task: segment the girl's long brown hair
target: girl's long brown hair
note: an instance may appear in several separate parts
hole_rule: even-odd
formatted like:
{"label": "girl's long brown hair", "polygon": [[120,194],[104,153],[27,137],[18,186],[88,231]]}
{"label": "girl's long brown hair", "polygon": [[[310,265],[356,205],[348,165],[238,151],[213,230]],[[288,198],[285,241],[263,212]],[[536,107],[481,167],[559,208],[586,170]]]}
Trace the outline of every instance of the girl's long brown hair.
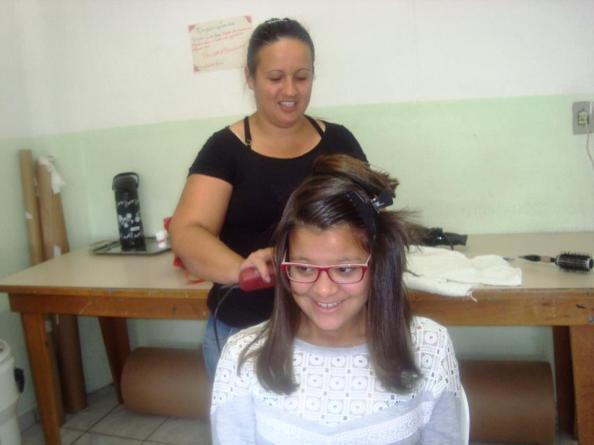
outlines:
{"label": "girl's long brown hair", "polygon": [[393,196],[398,182],[385,173],[373,170],[365,163],[346,155],[332,155],[318,157],[312,174],[294,191],[288,201],[276,230],[274,240],[276,272],[277,279],[273,313],[265,328],[259,335],[240,355],[240,368],[250,356],[255,358],[257,377],[263,386],[277,393],[291,394],[297,388],[292,363],[294,338],[298,329],[301,312],[292,295],[289,282],[281,272],[279,266],[287,254],[289,235],[294,228],[306,224],[325,230],[340,224],[347,224],[361,233],[365,248],[371,255],[368,272],[371,276],[367,310],[366,333],[371,362],[378,378],[385,388],[397,392],[410,392],[420,375],[411,346],[410,326],[411,314],[403,285],[402,275],[406,265],[405,250],[408,245],[407,224],[403,215],[399,212],[387,210],[376,211],[371,207],[374,227],[370,230],[369,215],[362,214],[360,207],[353,205],[353,193],[360,197],[364,204],[371,206],[371,200],[385,190],[389,190]]}

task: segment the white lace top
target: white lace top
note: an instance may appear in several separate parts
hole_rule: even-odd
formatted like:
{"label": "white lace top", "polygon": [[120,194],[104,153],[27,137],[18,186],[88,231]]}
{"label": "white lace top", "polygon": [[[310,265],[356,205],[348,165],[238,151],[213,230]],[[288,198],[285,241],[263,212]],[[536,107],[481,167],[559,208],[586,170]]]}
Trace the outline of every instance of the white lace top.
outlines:
{"label": "white lace top", "polygon": [[412,339],[418,366],[424,376],[412,393],[398,394],[386,390],[376,377],[370,362],[366,345],[342,348],[319,347],[297,339],[294,344],[293,365],[298,389],[290,395],[277,394],[262,388],[255,374],[253,359],[246,362],[238,376],[237,363],[239,354],[254,338],[265,324],[246,329],[231,337],[224,349],[217,369],[213,391],[211,413],[214,444],[294,444],[298,445],[373,444],[460,444],[459,399],[460,384],[457,364],[450,339],[445,328],[428,319],[415,317],[411,326]]}

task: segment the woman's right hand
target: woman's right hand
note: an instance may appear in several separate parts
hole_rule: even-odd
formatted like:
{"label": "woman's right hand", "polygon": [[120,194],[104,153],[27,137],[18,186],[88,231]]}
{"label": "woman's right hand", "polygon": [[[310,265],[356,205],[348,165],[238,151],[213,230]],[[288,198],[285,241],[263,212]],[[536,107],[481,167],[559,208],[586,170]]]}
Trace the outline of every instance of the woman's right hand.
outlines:
{"label": "woman's right hand", "polygon": [[259,249],[250,253],[240,265],[239,270],[240,275],[243,270],[251,268],[255,268],[266,283],[272,283],[272,278],[269,272],[268,264],[273,262],[273,247],[266,247],[268,248]]}

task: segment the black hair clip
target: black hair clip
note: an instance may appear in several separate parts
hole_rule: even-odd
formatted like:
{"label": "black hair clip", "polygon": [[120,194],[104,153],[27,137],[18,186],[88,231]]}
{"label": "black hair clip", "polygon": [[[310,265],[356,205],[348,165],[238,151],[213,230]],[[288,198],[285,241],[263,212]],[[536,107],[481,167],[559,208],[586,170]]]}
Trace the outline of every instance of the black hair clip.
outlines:
{"label": "black hair clip", "polygon": [[372,238],[375,236],[376,227],[375,220],[376,212],[368,197],[362,197],[360,193],[353,191],[349,191],[345,193],[349,200],[353,205],[357,213],[363,220]]}
{"label": "black hair clip", "polygon": [[346,193],[348,200],[352,203],[360,217],[362,218],[369,232],[371,240],[375,238],[376,230],[376,218],[380,210],[392,204],[393,200],[391,192],[386,189],[370,200],[366,194],[364,198],[360,193],[353,191],[349,191]]}
{"label": "black hair clip", "polygon": [[393,204],[393,199],[391,191],[387,189],[385,189],[378,195],[371,199],[371,204],[377,213],[382,209],[387,207]]}

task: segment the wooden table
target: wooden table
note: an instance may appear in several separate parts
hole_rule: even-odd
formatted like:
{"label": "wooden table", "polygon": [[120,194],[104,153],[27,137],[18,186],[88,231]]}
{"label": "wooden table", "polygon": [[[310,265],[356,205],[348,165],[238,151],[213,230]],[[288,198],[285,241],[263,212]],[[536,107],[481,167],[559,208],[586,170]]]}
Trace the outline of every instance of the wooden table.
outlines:
{"label": "wooden table", "polygon": [[[171,253],[148,257],[93,256],[82,250],[73,252],[14,274],[0,280],[0,291],[8,293],[12,310],[21,313],[46,445],[60,444],[57,387],[51,372],[53,364],[48,345],[44,321],[45,314],[70,314],[99,317],[116,387],[129,349],[125,318],[203,319],[207,317],[206,296],[210,283],[189,285],[180,271],[173,269]],[[523,285],[515,288],[483,287],[473,293],[474,300],[467,298],[447,298],[421,292],[411,292],[410,298],[415,312],[449,325],[539,325],[568,327],[571,345],[579,444],[594,444],[594,304],[594,272],[584,273],[564,272],[554,265],[514,260],[511,265],[523,268]],[[487,253],[511,256],[534,253],[555,255],[565,250],[594,253],[594,233],[490,235],[469,236],[468,247],[459,249],[470,256]]]}

